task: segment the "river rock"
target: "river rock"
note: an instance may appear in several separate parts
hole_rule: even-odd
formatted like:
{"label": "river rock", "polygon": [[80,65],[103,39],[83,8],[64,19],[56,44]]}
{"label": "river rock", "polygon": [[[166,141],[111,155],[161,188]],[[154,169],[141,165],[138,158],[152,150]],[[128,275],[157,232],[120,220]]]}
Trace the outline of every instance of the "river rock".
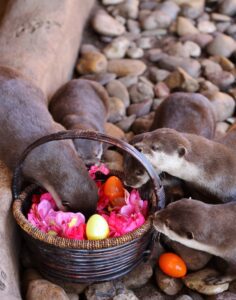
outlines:
{"label": "river rock", "polygon": [[108,62],[108,72],[109,72],[117,74],[118,77],[121,77],[129,75],[138,75],[136,76],[143,74],[146,69],[146,65],[141,60],[125,59],[115,59],[117,60],[112,60]]}
{"label": "river rock", "polygon": [[205,95],[211,102],[215,113],[216,119],[216,121],[223,121],[232,116],[235,110],[235,102],[233,98],[229,95],[225,93],[219,92],[213,92],[211,93],[205,93]]}
{"label": "river rock", "polygon": [[215,130],[215,137],[213,138],[217,139],[223,137],[226,133],[229,128],[230,125],[228,123],[224,122],[217,122]]}
{"label": "river rock", "polygon": [[206,47],[209,43],[213,41],[213,36],[209,34],[202,33],[199,33],[195,34],[189,34],[182,37],[181,38],[180,40],[184,42],[187,41],[191,41],[199,45],[202,49]]}
{"label": "river rock", "polygon": [[224,34],[218,34],[213,40],[207,47],[207,50],[210,55],[218,55],[226,57],[230,57],[232,53],[236,50],[236,44],[235,40],[231,38],[231,37]]}
{"label": "river rock", "polygon": [[80,49],[80,55],[83,55],[84,53],[91,52],[100,52],[100,50],[95,46],[91,44],[83,44]]}
{"label": "river rock", "polygon": [[139,22],[131,19],[127,20],[127,27],[128,31],[134,34],[139,34],[140,32],[141,31]]}
{"label": "river rock", "polygon": [[68,298],[70,299],[68,300],[79,300],[79,295],[78,295],[74,293],[66,293]]}
{"label": "river rock", "polygon": [[218,272],[213,269],[207,268],[202,270],[186,275],[183,279],[184,284],[189,288],[197,291],[205,295],[212,295],[221,293],[227,290],[229,286],[230,285],[228,283],[214,285],[206,284],[204,280],[209,276],[213,276],[218,274]]}
{"label": "river rock", "polygon": [[125,1],[123,0],[102,0],[102,4],[105,5],[116,5],[121,3]]}
{"label": "river rock", "polygon": [[138,103],[143,101],[147,99],[153,99],[154,97],[154,91],[152,85],[142,82],[138,82],[137,84],[130,87],[129,92],[132,104],[133,103]]}
{"label": "river rock", "polygon": [[210,260],[212,256],[213,255],[208,254],[208,253],[189,248],[175,241],[165,238],[165,244],[166,244],[174,250],[185,262],[189,271],[195,271],[201,269],[206,266],[206,265]]}
{"label": "river rock", "polygon": [[94,30],[98,33],[101,34],[108,36],[118,36],[122,35],[125,31],[125,27],[115,19],[103,10],[98,10],[95,15],[92,21],[92,25]]}
{"label": "river rock", "polygon": [[124,134],[123,130],[122,130],[117,126],[111,123],[107,122],[106,124],[105,122],[105,130],[106,134],[114,137],[119,139],[123,139],[125,138],[125,134]]}
{"label": "river rock", "polygon": [[205,4],[205,0],[190,0],[192,1],[186,0],[172,0],[175,2],[180,5],[181,5],[181,13],[188,18],[190,18],[194,19],[199,17],[203,12]]}
{"label": "river rock", "polygon": [[187,295],[182,295],[178,297],[174,300],[193,300],[193,298],[191,296]]}
{"label": "river rock", "polygon": [[215,56],[212,58],[215,62],[219,63],[223,70],[231,72],[235,70],[235,66],[233,62],[231,62],[228,58],[221,56]]}
{"label": "river rock", "polygon": [[138,289],[135,289],[134,292],[138,298],[138,299],[143,300],[167,300],[167,296],[158,290],[157,287],[150,283],[147,283],[146,285]]}
{"label": "river rock", "polygon": [[148,49],[152,48],[154,43],[155,43],[155,39],[154,38],[149,36],[150,37],[142,37],[138,39],[136,43],[137,43],[137,46],[143,49]]}
{"label": "river rock", "polygon": [[152,81],[152,82],[157,83],[163,81],[169,76],[170,72],[166,70],[157,68],[158,67],[150,67],[149,70],[149,76]]}
{"label": "river rock", "polygon": [[221,71],[223,72],[216,73],[212,73],[207,77],[210,81],[221,89],[224,90],[230,86],[230,85],[234,83],[235,79],[235,77],[232,73],[225,71]]}
{"label": "river rock", "polygon": [[168,28],[170,25],[172,21],[172,20],[171,16],[164,12],[159,10],[156,10],[146,17],[142,22],[142,26],[144,30],[150,30],[160,28]]}
{"label": "river rock", "polygon": [[86,289],[85,294],[87,299],[92,300],[105,300],[114,299],[112,298],[116,296],[116,290],[114,285],[112,281],[108,281],[108,282],[99,283],[95,284],[92,284]]}
{"label": "river rock", "polygon": [[226,291],[228,292],[224,292],[217,295],[208,296],[206,299],[209,300],[236,300],[236,294],[231,292],[230,292]]}
{"label": "river rock", "polygon": [[26,269],[23,274],[22,279],[21,285],[23,293],[25,294],[28,288],[29,284],[31,281],[39,279],[43,279],[41,275],[36,269],[30,268],[28,269]]}
{"label": "river rock", "polygon": [[129,58],[136,59],[142,58],[144,55],[144,50],[141,48],[134,47],[130,47],[127,51],[126,53]]}
{"label": "river rock", "polygon": [[216,31],[216,27],[214,23],[207,20],[203,20],[199,22],[197,26],[198,30],[203,33],[212,33]]}
{"label": "river rock", "polygon": [[146,100],[141,102],[132,104],[127,108],[127,116],[135,114],[138,117],[144,116],[144,115],[148,114],[151,108],[152,104],[152,100]]}
{"label": "river rock", "polygon": [[170,56],[166,54],[162,54],[161,58],[159,59],[157,63],[159,67],[165,69],[169,71],[174,71],[179,67],[186,71],[189,75],[195,78],[199,76],[201,68],[201,67],[200,63],[196,60],[188,58],[184,58],[180,57]]}
{"label": "river rock", "polygon": [[139,0],[126,0],[118,6],[118,10],[120,15],[128,19],[137,19],[139,11]]}
{"label": "river rock", "polygon": [[157,285],[165,294],[170,295],[175,295],[179,292],[180,292],[183,286],[181,279],[175,278],[170,277],[164,274],[160,269],[156,268],[155,276]]}
{"label": "river rock", "polygon": [[131,272],[125,276],[123,278],[123,282],[126,287],[130,289],[133,289],[141,287],[145,285],[152,276],[153,274],[153,270],[151,265],[147,262],[148,263],[142,263]]}
{"label": "river rock", "polygon": [[136,115],[131,115],[127,117],[125,117],[120,121],[116,123],[116,127],[117,126],[125,132],[128,132],[130,129],[136,118]]}
{"label": "river rock", "polygon": [[169,89],[174,90],[172,89],[180,88],[184,91],[189,92],[194,92],[198,91],[199,87],[199,84],[197,80],[192,77],[186,72],[181,68],[177,68],[177,70],[173,72],[166,78],[165,82]]}
{"label": "river rock", "polygon": [[123,58],[130,44],[130,42],[128,38],[121,36],[123,37],[119,37],[113,40],[111,44],[107,45],[103,50],[104,53],[108,59],[116,59]]}
{"label": "river rock", "polygon": [[158,6],[158,9],[166,14],[170,16],[171,20],[173,21],[175,20],[177,16],[180,11],[180,7],[173,1],[172,1],[166,0],[168,1],[165,1]]}
{"label": "river rock", "polygon": [[102,85],[106,85],[107,84],[111,81],[115,79],[116,79],[116,74],[112,73],[99,73],[95,74],[90,74],[84,75],[79,78],[84,79],[95,81],[96,81]]}
{"label": "river rock", "polygon": [[106,89],[110,97],[116,97],[122,100],[125,106],[125,107],[129,106],[130,102],[129,94],[127,89],[126,87],[121,81],[117,80],[112,80],[107,84]]}
{"label": "river rock", "polygon": [[133,291],[129,290],[127,290],[117,295],[112,299],[114,300],[139,300],[139,298],[137,298]]}
{"label": "river rock", "polygon": [[123,170],[123,156],[118,152],[113,150],[109,150],[109,149],[104,152],[103,157],[104,162],[109,169],[112,170],[117,170],[122,172]]}
{"label": "river rock", "polygon": [[153,122],[154,117],[154,113],[152,112],[148,114],[143,116],[144,117],[140,117],[135,120],[132,126],[132,131],[136,134],[138,134],[143,133],[149,131],[150,128]]}
{"label": "river rock", "polygon": [[198,44],[191,41],[187,41],[184,43],[184,47],[188,54],[188,56],[195,57],[199,57],[201,54],[201,49],[199,45]]}
{"label": "river rock", "polygon": [[179,36],[183,36],[189,34],[196,34],[198,33],[198,29],[193,25],[189,19],[182,17],[178,17],[177,22],[177,32]]}
{"label": "river rock", "polygon": [[199,80],[200,87],[199,92],[202,93],[207,93],[218,92],[219,90],[219,88],[211,82],[207,80],[201,80],[201,81]]}
{"label": "river rock", "polygon": [[121,120],[125,115],[125,106],[122,100],[116,97],[110,97],[109,110],[108,118],[108,122],[115,123]]}
{"label": "river rock", "polygon": [[168,87],[165,83],[166,82],[160,82],[154,86],[155,96],[158,98],[166,98],[170,93],[170,91]]}
{"label": "river rock", "polygon": [[126,88],[128,88],[134,84],[137,84],[138,80],[138,76],[136,75],[131,75],[133,74],[125,76],[124,77],[120,77],[119,80]]}
{"label": "river rock", "polygon": [[203,69],[203,74],[207,77],[213,73],[219,73],[223,71],[222,66],[221,68],[220,64],[215,61],[209,59],[205,59],[201,62]]}
{"label": "river rock", "polygon": [[107,61],[106,57],[102,54],[98,52],[85,52],[87,53],[83,53],[82,57],[80,58],[76,67],[77,71],[81,74],[99,73],[106,72],[107,66]]}
{"label": "river rock", "polygon": [[219,7],[219,12],[226,15],[231,16],[235,15],[236,13],[236,0],[225,0],[223,1],[222,1]]}
{"label": "river rock", "polygon": [[36,280],[32,280],[29,284],[26,296],[26,300],[33,300],[52,299],[65,300],[69,300],[69,299],[64,290],[59,286],[50,282],[50,281],[42,279],[38,279]]}

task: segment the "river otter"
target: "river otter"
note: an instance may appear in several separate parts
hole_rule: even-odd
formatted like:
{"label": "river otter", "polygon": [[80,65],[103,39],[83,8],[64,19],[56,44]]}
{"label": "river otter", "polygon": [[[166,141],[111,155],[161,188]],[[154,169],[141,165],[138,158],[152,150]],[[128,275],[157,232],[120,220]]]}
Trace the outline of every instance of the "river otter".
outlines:
{"label": "river otter", "polygon": [[[108,112],[109,104],[109,98],[107,92],[99,83],[83,79],[74,79],[61,87],[53,97],[50,103],[50,111],[55,121],[60,123],[67,129],[73,129],[92,130],[104,133],[106,128],[104,128]],[[82,140],[76,139],[74,142],[77,152],[86,164],[92,164],[96,163],[100,160],[102,153],[102,143],[95,141]]]}
{"label": "river otter", "polygon": [[168,97],[160,104],[156,110],[154,120],[150,128],[150,131],[160,128],[171,128],[181,132],[190,133],[200,135],[210,139],[214,139],[216,122],[214,112],[212,106],[210,102],[207,98],[200,94],[196,93],[191,93],[177,92],[172,94]]}
{"label": "river otter", "polygon": [[159,232],[167,236],[171,239],[180,243],[190,248],[207,252],[224,259],[229,265],[227,268],[225,273],[221,275],[207,278],[206,282],[210,284],[222,284],[236,279],[236,227],[231,225],[235,223],[236,207],[236,202],[214,205],[203,203],[203,202],[191,199],[182,199],[168,205],[165,209],[155,214],[153,222],[154,228]]}
{"label": "river otter", "polygon": [[[180,178],[189,184],[212,202],[216,203],[223,202],[227,202],[236,200],[236,187],[235,183],[236,177],[236,161],[235,152],[228,146],[226,141],[225,144],[209,140],[203,137],[192,134],[181,133],[173,129],[163,128],[154,131],[145,133],[135,136],[131,143],[134,146],[146,156],[158,173],[162,172],[166,172],[171,175]],[[134,162],[126,158],[124,167],[127,180],[127,184],[138,187],[145,183],[149,179],[143,170],[139,165],[132,163]],[[235,130],[228,132],[228,144],[231,139],[229,135],[234,136]]]}
{"label": "river otter", "polygon": [[[19,73],[10,68],[0,67],[0,137],[1,141],[0,154],[0,159],[13,171],[21,154],[26,147],[40,137],[63,130],[64,128],[53,120],[47,108],[47,102],[41,90]],[[23,175],[35,181],[44,187],[51,193],[55,200],[59,209],[64,210],[66,209],[79,211],[87,215],[87,216],[95,212],[97,203],[97,190],[95,182],[91,179],[83,162],[78,156],[76,151],[71,141],[54,141],[41,146],[32,151],[26,159],[23,168]]]}

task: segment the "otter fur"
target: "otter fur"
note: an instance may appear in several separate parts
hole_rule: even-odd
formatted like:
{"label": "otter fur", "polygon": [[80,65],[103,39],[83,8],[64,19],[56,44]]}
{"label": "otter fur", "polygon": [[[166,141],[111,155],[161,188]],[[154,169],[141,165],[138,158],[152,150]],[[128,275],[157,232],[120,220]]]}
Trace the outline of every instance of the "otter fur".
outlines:
{"label": "otter fur", "polygon": [[[163,128],[154,131],[141,134],[134,137],[130,143],[146,156],[158,173],[165,172],[173,176],[180,178],[186,182],[198,192],[203,193],[204,197],[209,198],[211,202],[218,203],[236,201],[236,159],[234,149],[229,147],[225,144],[209,140],[203,137],[192,134],[181,133],[173,129]],[[132,180],[135,186],[138,187],[145,183],[149,179],[144,170],[140,171],[140,166],[136,167],[127,159],[124,166],[127,179],[132,172]],[[228,133],[234,136],[236,131],[233,131]]]}
{"label": "otter fur", "polygon": [[210,284],[222,284],[236,279],[236,227],[234,226],[236,213],[236,202],[215,205],[203,203],[203,202],[191,199],[182,199],[170,204],[164,209],[156,213],[153,220],[154,227],[158,232],[162,233],[172,240],[173,240],[193,249],[203,251],[222,258],[229,264],[224,274],[207,278],[206,282]]}
{"label": "otter fur", "polygon": [[[103,86],[98,83],[97,82],[83,79],[75,79],[70,81],[59,89],[50,102],[50,111],[55,121],[60,123],[67,129],[72,129],[91,130],[105,133],[105,124],[107,117],[109,106],[109,98],[107,93]],[[86,164],[92,164],[96,163],[100,160],[103,151],[101,142],[96,141],[82,140],[76,139],[74,142],[77,152]]]}
{"label": "otter fur", "polygon": [[209,100],[204,96],[200,94],[196,93],[191,93],[177,92],[172,94],[164,100],[157,108],[155,113],[154,120],[150,128],[150,131],[160,128],[171,128],[176,130],[182,132],[200,135],[210,139],[214,139],[216,122],[214,112],[211,104]]}
{"label": "otter fur", "polygon": [[[64,127],[54,121],[47,108],[47,102],[41,90],[15,70],[4,67],[0,67],[0,138],[1,142],[0,153],[0,158],[12,171],[15,168],[19,158],[27,146],[39,138],[49,134],[64,130]],[[26,159],[23,165],[23,173],[24,177],[29,178],[45,188],[51,193],[55,200],[59,209],[64,210],[68,209],[82,212],[87,215],[89,215],[95,212],[97,203],[97,188],[95,182],[91,179],[83,162],[79,157],[71,141],[54,141],[40,146],[31,152]]]}

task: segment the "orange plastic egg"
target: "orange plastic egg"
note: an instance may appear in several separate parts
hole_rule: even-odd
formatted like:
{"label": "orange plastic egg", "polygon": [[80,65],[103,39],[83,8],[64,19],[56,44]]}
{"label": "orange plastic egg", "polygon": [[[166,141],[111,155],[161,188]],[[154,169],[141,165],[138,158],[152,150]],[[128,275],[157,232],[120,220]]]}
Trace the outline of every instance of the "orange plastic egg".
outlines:
{"label": "orange plastic egg", "polygon": [[114,176],[110,176],[105,182],[104,185],[104,193],[111,201],[117,198],[121,198],[124,197],[124,189],[123,185],[121,181],[118,177]]}
{"label": "orange plastic egg", "polygon": [[187,269],[185,262],[182,259],[182,258],[177,255],[173,253],[163,253],[159,258],[159,266],[162,271],[169,276],[173,277],[178,278],[182,277],[186,275]]}

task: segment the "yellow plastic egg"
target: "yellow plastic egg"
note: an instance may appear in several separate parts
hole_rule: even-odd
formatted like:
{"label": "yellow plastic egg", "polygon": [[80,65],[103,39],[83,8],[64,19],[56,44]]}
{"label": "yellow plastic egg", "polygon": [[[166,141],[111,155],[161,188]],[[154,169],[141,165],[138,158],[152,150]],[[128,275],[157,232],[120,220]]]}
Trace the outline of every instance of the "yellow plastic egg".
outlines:
{"label": "yellow plastic egg", "polygon": [[98,240],[107,238],[109,235],[109,227],[107,222],[104,217],[101,216],[97,214],[95,214],[91,216],[87,222],[86,229],[87,240]]}

